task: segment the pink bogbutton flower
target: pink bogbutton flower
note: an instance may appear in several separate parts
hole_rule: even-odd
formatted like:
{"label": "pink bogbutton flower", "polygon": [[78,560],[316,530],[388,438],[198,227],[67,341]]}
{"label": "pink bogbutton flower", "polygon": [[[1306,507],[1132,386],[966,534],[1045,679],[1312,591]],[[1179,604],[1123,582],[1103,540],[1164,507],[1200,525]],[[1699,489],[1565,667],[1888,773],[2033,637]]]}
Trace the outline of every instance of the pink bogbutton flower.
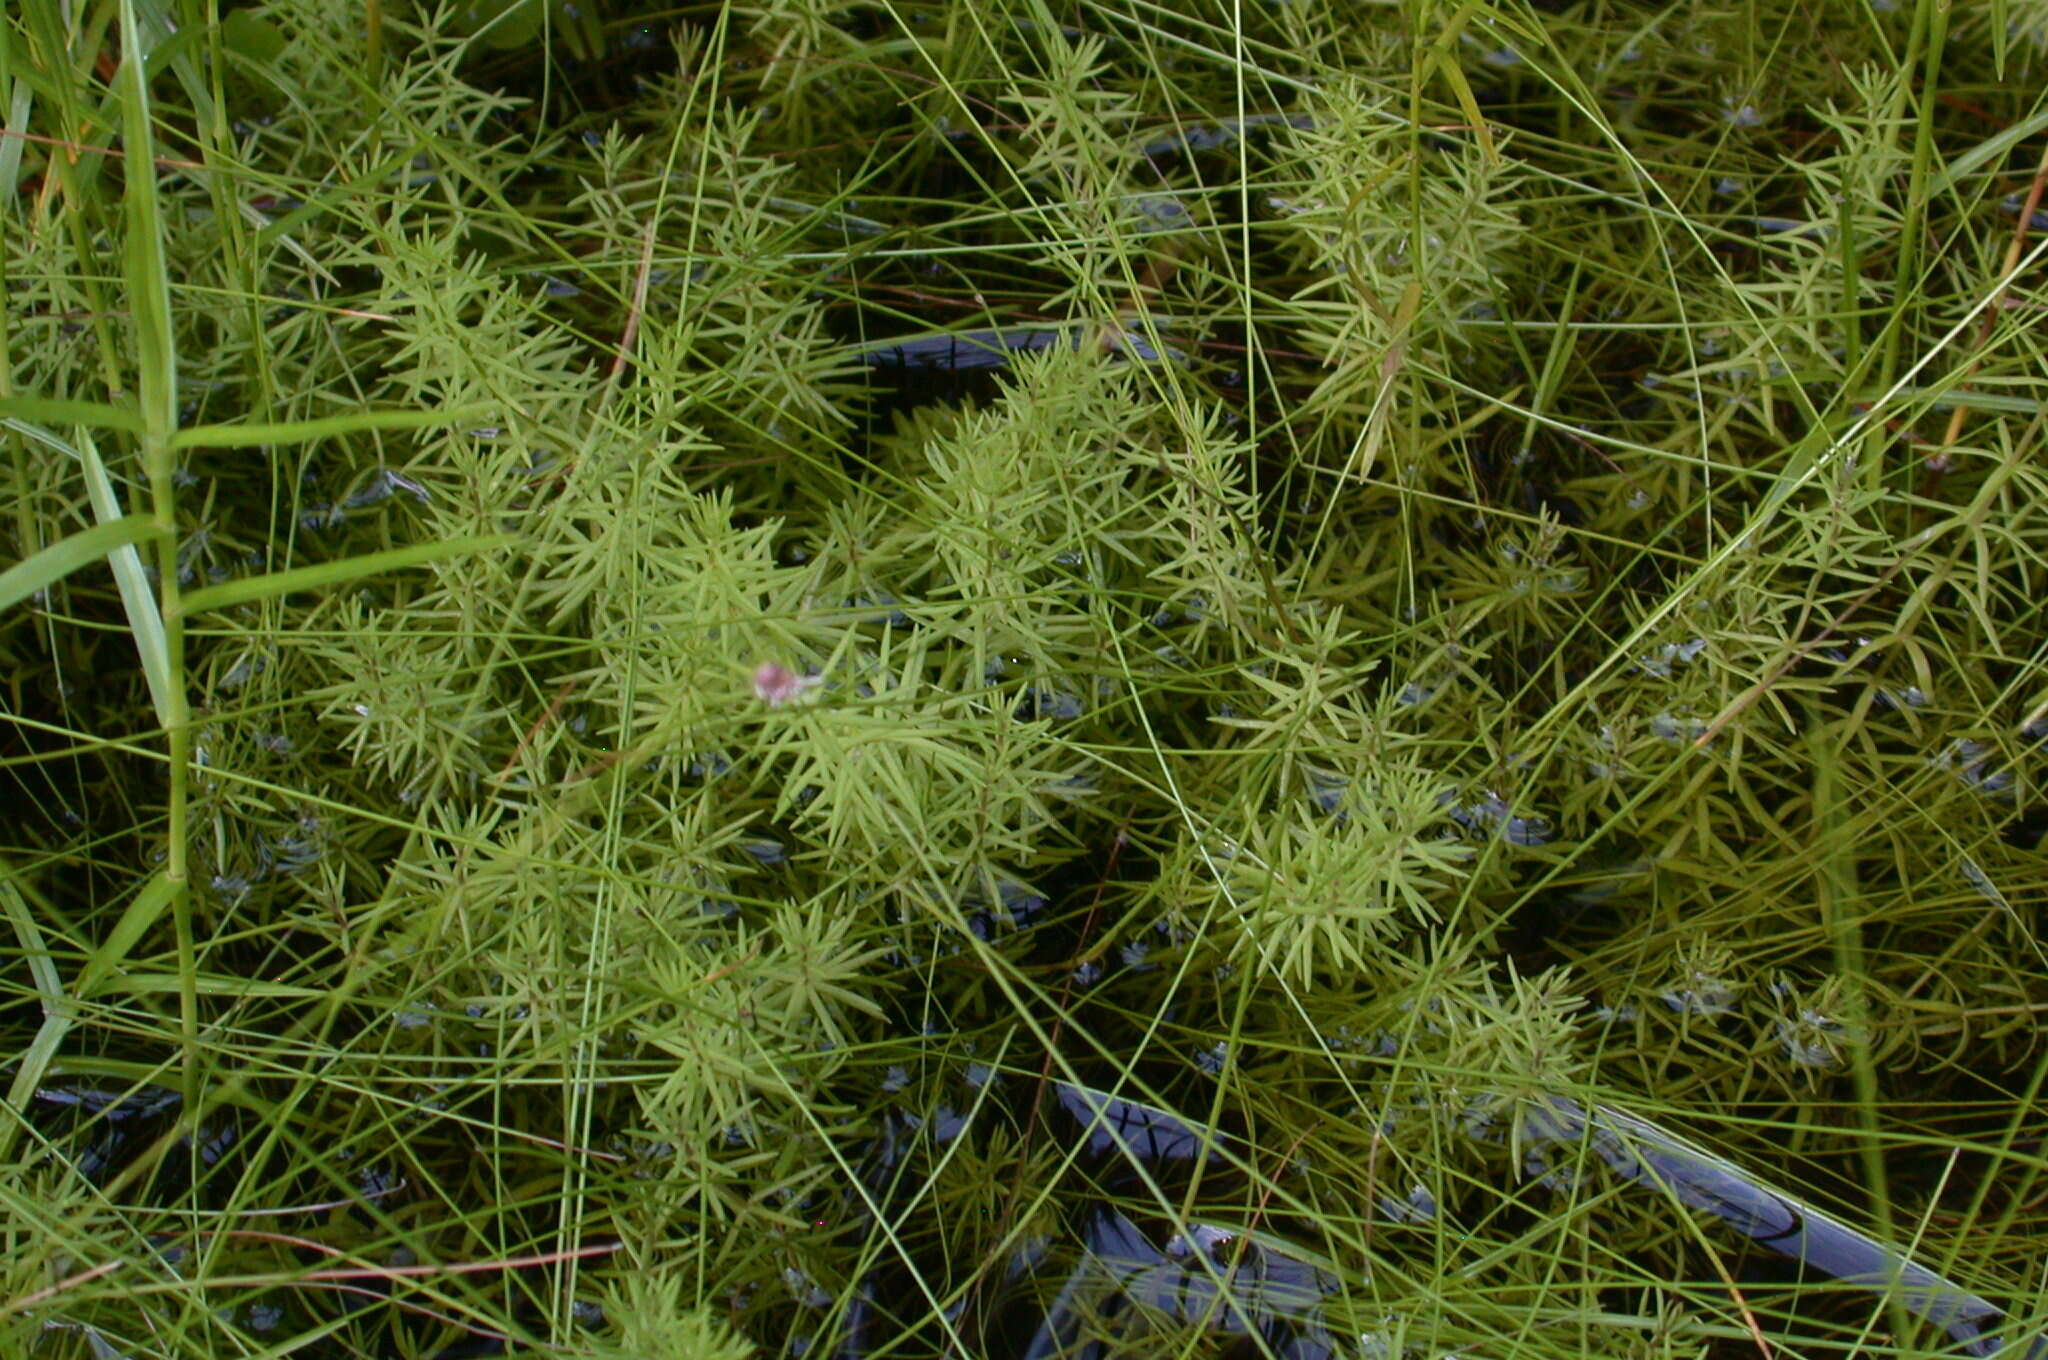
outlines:
{"label": "pink bogbutton flower", "polygon": [[822,683],[821,677],[800,675],[784,665],[768,661],[757,667],[753,673],[753,691],[760,700],[771,707],[779,707],[794,701],[806,691]]}

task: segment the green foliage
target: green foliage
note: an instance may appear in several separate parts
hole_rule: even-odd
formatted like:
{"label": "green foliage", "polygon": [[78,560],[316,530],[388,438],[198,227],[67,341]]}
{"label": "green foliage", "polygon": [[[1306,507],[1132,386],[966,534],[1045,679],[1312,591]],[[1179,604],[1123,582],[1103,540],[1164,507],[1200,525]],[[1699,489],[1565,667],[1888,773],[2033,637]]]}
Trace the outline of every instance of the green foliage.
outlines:
{"label": "green foliage", "polygon": [[728,1323],[687,1302],[687,1282],[671,1274],[659,1276],[629,1275],[612,1289],[609,1312],[619,1320],[619,1336],[606,1341],[597,1353],[618,1360],[746,1360],[757,1352],[754,1347],[733,1333]]}
{"label": "green foliage", "polygon": [[[868,1354],[986,1354],[1052,1303],[1092,1214],[1113,1202],[1167,1239],[1206,1222],[1320,1263],[1346,1353],[1695,1356],[1754,1343],[1922,1354],[1939,1338],[1726,1258],[1728,1234],[1584,1165],[1530,1165],[1528,1112],[1553,1095],[1652,1111],[2025,1312],[2033,1294],[2031,1110],[2042,1081],[2041,764],[2048,718],[2039,225],[2042,27],[2026,6],[1358,7],[1316,0],[1207,12],[1085,3],[871,6],[796,0],[661,14],[631,3],[122,3],[0,18],[6,364],[0,371],[1,900],[14,959],[0,1308],[21,1345],[59,1354],[431,1354],[477,1336],[559,1354],[718,1357],[831,1345],[872,1285]],[[1056,1082],[1165,1106],[1229,1134],[1216,1161],[1117,1175],[1082,1151]],[[1147,1354],[1218,1346],[1154,1306]]]}

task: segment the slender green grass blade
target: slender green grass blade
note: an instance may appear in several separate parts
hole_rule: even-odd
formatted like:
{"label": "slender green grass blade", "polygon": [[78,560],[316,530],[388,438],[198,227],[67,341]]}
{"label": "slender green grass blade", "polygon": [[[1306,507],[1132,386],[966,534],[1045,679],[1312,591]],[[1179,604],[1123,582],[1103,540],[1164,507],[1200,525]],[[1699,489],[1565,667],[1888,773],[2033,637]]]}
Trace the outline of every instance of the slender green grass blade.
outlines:
{"label": "slender green grass blade", "polygon": [[[168,729],[175,717],[175,688],[171,671],[170,653],[159,608],[135,546],[118,546],[108,555],[160,724]],[[94,514],[104,525],[118,522],[125,518],[109,474],[90,435],[82,428],[73,449],[81,461]]]}
{"label": "slender green grass blade", "polygon": [[[28,900],[15,865],[0,861],[0,900],[11,925],[44,1017],[33,1038],[19,1053],[8,1095],[9,1114],[27,1108],[34,1091],[43,1080],[73,1022],[58,973],[34,911]],[[0,1123],[0,1166],[7,1163],[22,1124],[17,1116]]]}
{"label": "slender green grass blade", "polygon": [[158,191],[142,25],[133,0],[125,0],[121,7],[122,46],[130,59],[123,61],[120,94],[126,143],[126,179],[124,197],[128,219],[125,259],[129,306],[136,351],[139,402],[144,430],[157,439],[167,439],[176,426],[177,362],[168,283],[169,268],[165,253],[165,224]]}
{"label": "slender green grass blade", "polygon": [[[7,98],[4,133],[0,133],[0,198],[4,198],[11,212],[18,183],[26,132],[34,105],[34,87],[26,78],[15,76],[12,71],[11,36],[0,31],[0,98]],[[13,84],[10,97],[5,86],[9,80]]]}
{"label": "slender green grass blade", "polygon": [[174,882],[166,874],[160,873],[150,879],[131,901],[109,934],[88,960],[77,981],[76,994],[82,998],[92,995],[103,980],[118,970],[121,962],[174,903],[185,886]]}
{"label": "slender green grass blade", "polygon": [[110,555],[114,551],[143,541],[155,530],[148,516],[132,515],[81,531],[42,550],[30,558],[0,574],[0,610],[4,610],[83,567]]}
{"label": "slender green grass blade", "polygon": [[375,411],[308,420],[254,424],[225,424],[196,426],[181,430],[170,440],[174,450],[201,447],[224,448],[246,448],[321,440],[372,431],[393,431],[437,428],[486,417],[486,409],[474,406],[457,410]]}
{"label": "slender green grass blade", "polygon": [[390,571],[399,570],[469,553],[490,551],[517,542],[514,535],[485,535],[417,545],[225,583],[195,591],[185,597],[184,606],[188,615],[303,591],[320,590]]}
{"label": "slender green grass blade", "polygon": [[0,419],[45,422],[52,424],[77,424],[135,434],[141,433],[142,421],[137,411],[107,403],[18,395],[0,399]]}

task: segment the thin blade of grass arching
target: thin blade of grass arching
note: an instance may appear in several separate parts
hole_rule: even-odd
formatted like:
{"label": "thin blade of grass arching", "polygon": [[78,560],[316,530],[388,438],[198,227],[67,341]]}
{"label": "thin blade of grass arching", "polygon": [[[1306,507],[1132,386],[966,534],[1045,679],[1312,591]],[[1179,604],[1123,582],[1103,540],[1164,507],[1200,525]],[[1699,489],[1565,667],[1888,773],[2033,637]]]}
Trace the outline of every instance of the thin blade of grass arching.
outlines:
{"label": "thin blade of grass arching", "polygon": [[[0,130],[0,200],[13,205],[30,114],[34,105],[34,87],[26,78],[13,74],[12,32],[0,26],[0,98],[6,98],[4,130]],[[11,96],[6,88],[11,80]]]}
{"label": "thin blade of grass arching", "polygon": [[[11,920],[44,1015],[36,1035],[21,1052],[7,1098],[13,1110],[26,1110],[78,1016],[65,991],[37,919],[59,919],[51,903],[9,865],[0,864],[0,903]],[[159,919],[178,891],[163,874],[157,874],[129,904],[115,928],[82,968],[72,994],[82,1001]],[[5,1165],[12,1152],[14,1141],[26,1124],[18,1118],[0,1125],[0,1165]]]}
{"label": "thin blade of grass arching", "polygon": [[324,589],[369,576],[457,556],[507,546],[516,541],[513,535],[485,535],[447,541],[417,544],[203,588],[186,597],[182,607],[188,615],[301,591]]}
{"label": "thin blade of grass arching", "polygon": [[181,26],[177,16],[175,0],[134,0],[135,29],[142,45],[136,49],[126,48],[127,35],[124,29],[124,52],[137,51],[146,70],[169,69],[201,126],[210,124],[216,114],[211,85],[197,59],[195,50],[208,35],[211,27],[194,24]]}
{"label": "thin blade of grass arching", "polygon": [[[36,1035],[19,1056],[7,1099],[11,1110],[25,1110],[72,1022],[72,1014],[66,1005],[61,982],[28,897],[32,892],[10,865],[0,863],[0,902],[11,922],[34,988],[40,1000],[44,1017]],[[0,1122],[0,1165],[6,1164],[24,1124],[20,1118]],[[39,901],[35,904],[47,916],[48,903]]]}
{"label": "thin blade of grass arching", "polygon": [[54,543],[0,574],[0,610],[4,610],[57,582],[80,568],[145,539],[154,531],[154,521],[148,516],[130,515],[77,532]]}
{"label": "thin blade of grass arching", "polygon": [[[18,211],[17,190],[29,118],[34,106],[34,86],[25,76],[17,75],[12,30],[0,24],[0,101],[4,101],[5,122],[0,127],[0,223],[9,223]],[[17,512],[18,542],[23,552],[40,539],[24,501]],[[0,353],[13,353],[12,309],[0,309]],[[13,398],[13,364],[0,364],[0,404]],[[26,480],[20,444],[10,442],[17,483]],[[0,291],[9,285],[8,252],[0,252]]]}
{"label": "thin blade of grass arching", "polygon": [[[114,544],[105,554],[119,590],[160,726],[169,727],[170,676],[162,622],[135,544],[157,531],[154,517],[144,517],[149,531],[132,542]],[[88,494],[100,530],[129,518],[116,497],[111,479],[90,435],[82,428],[74,445],[41,426],[12,416],[0,415],[0,426],[78,461],[82,469]],[[16,398],[0,405],[0,411],[18,409],[73,408],[132,420],[132,414],[95,403],[49,403]],[[125,428],[123,421],[105,420],[116,428]]]}
{"label": "thin blade of grass arching", "polygon": [[[122,0],[119,17],[123,62],[117,79],[124,139],[126,234],[124,260],[142,428],[140,447],[156,527],[160,612],[153,640],[136,623],[146,616],[124,590],[139,647],[149,639],[161,651],[155,667],[163,685],[156,699],[169,746],[165,880],[170,885],[180,986],[180,1029],[186,1118],[197,1119],[201,1086],[196,958],[190,905],[188,832],[191,731],[183,661],[183,634],[177,565],[178,542],[172,440],[176,425],[177,358],[164,246],[166,227],[157,190],[145,46],[135,0]],[[104,520],[112,517],[96,498],[96,511]]]}

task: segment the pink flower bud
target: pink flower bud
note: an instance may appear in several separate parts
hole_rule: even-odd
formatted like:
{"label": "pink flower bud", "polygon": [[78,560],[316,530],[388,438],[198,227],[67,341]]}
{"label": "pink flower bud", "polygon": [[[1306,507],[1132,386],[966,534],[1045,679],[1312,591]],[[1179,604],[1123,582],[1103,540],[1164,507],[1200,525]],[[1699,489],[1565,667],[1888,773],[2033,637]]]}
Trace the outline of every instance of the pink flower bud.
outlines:
{"label": "pink flower bud", "polygon": [[800,675],[780,663],[766,662],[755,668],[752,681],[754,692],[760,700],[771,707],[780,707],[793,701],[806,691],[821,683],[820,677]]}

